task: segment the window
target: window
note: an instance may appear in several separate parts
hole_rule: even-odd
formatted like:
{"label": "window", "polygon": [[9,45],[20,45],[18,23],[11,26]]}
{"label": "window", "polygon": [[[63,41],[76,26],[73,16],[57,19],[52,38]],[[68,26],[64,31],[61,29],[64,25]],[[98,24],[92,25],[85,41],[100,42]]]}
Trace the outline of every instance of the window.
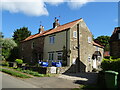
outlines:
{"label": "window", "polygon": [[49,38],[50,40],[50,44],[53,44],[55,41],[55,37],[54,36],[50,36]]}
{"label": "window", "polygon": [[54,53],[50,52],[52,53],[49,53],[49,60],[53,60],[54,58]]}
{"label": "window", "polygon": [[96,47],[96,51],[99,51],[99,47],[97,45]]}
{"label": "window", "polygon": [[35,46],[35,43],[33,41],[31,46],[32,50]]}
{"label": "window", "polygon": [[61,60],[60,61],[62,60],[62,55],[63,53],[62,52],[58,52],[57,55],[57,60]]}
{"label": "window", "polygon": [[76,38],[77,38],[77,31],[73,31],[73,37]]}
{"label": "window", "polygon": [[120,33],[118,33],[118,39],[120,39]]}
{"label": "window", "polygon": [[91,57],[89,55],[88,57],[88,61],[90,62],[91,61]]}
{"label": "window", "polygon": [[91,37],[88,37],[88,43],[91,43]]}

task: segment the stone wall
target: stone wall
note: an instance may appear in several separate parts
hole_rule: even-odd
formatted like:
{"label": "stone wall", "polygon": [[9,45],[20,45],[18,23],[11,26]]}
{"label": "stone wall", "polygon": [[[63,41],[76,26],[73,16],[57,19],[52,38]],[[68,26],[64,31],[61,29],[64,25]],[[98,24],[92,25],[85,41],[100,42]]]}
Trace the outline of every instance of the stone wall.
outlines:
{"label": "stone wall", "polygon": [[[20,55],[22,60],[23,58],[24,62],[31,63],[38,62],[38,60],[37,56],[34,55],[37,55],[39,53],[43,53],[44,43],[44,37],[41,37],[27,41],[22,42],[20,45]],[[34,47],[32,47],[32,45],[34,42]],[[37,61],[34,61],[35,60]]]}

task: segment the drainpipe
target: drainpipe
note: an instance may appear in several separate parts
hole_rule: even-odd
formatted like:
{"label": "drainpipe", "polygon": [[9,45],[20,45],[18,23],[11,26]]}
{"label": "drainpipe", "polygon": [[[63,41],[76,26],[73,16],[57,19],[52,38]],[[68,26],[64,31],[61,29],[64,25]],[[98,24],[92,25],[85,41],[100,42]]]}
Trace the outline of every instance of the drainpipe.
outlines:
{"label": "drainpipe", "polygon": [[[68,28],[66,31],[66,63],[67,61],[67,54],[68,50],[67,52],[68,48]],[[67,64],[68,66],[68,63]]]}
{"label": "drainpipe", "polygon": [[78,59],[76,67],[76,72],[78,72],[80,68],[79,69],[80,66],[80,62],[79,64],[80,60],[80,46],[79,39],[80,41],[79,36],[80,38],[79,34],[80,30],[79,32],[79,24],[77,24],[77,45],[78,55]]}

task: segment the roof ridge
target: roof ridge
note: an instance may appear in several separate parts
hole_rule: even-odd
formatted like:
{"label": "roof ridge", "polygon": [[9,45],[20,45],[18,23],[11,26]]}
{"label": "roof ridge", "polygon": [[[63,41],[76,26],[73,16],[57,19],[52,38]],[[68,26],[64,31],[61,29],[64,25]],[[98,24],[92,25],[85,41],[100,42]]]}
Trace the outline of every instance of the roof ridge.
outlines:
{"label": "roof ridge", "polygon": [[[61,26],[71,23],[81,20],[82,18],[78,19],[77,19],[73,21],[60,25]],[[58,25],[58,27],[59,27],[59,26]]]}

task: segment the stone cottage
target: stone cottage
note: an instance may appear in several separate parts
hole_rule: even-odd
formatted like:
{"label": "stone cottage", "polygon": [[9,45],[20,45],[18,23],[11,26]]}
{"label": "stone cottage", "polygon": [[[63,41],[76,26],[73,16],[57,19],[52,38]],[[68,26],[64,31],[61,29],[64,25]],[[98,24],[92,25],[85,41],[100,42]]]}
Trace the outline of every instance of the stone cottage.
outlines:
{"label": "stone cottage", "polygon": [[111,34],[110,43],[110,55],[116,57],[120,58],[120,27],[116,27],[114,30],[112,36]]}
{"label": "stone cottage", "polygon": [[44,30],[44,28],[41,24],[37,34],[33,35],[30,36],[21,42],[20,49],[21,58],[24,59],[25,62],[32,63],[36,63],[39,61],[37,60],[45,61],[49,62],[49,66],[51,66],[51,62],[53,62],[61,61],[63,66],[67,68],[63,71],[66,72],[90,72],[94,69],[97,69],[99,66],[103,57],[103,46],[100,45],[94,42],[92,38],[92,34],[86,25],[83,19],[82,18],[62,25],[60,25],[59,20],[55,18],[55,20],[52,28],[48,30]]}

